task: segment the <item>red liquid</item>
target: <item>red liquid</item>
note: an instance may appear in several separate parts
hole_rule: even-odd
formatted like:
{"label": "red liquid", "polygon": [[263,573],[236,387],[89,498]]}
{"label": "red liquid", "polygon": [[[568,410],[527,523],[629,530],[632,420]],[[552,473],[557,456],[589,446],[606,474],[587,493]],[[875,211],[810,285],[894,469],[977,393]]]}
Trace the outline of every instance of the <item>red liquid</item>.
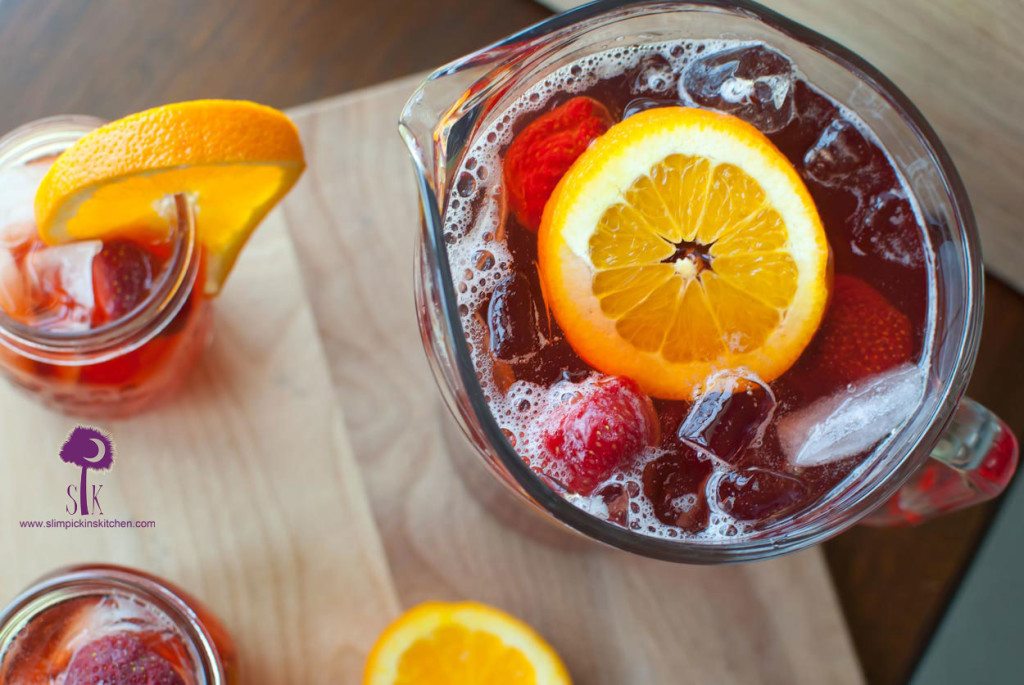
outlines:
{"label": "red liquid", "polygon": [[[446,213],[446,234],[465,326],[478,374],[499,423],[528,464],[557,481],[531,432],[553,405],[574,392],[572,385],[596,373],[574,352],[545,308],[536,267],[536,234],[518,224],[510,211],[500,220],[489,218],[501,203],[501,159],[513,137],[538,116],[581,94],[602,102],[616,121],[645,107],[679,105],[710,107],[738,115],[761,129],[795,166],[814,198],[831,246],[835,274],[854,277],[869,285],[910,322],[912,355],[905,362],[920,365],[931,322],[929,311],[930,256],[924,227],[889,156],[849,113],[804,81],[784,57],[760,45],[680,43],[619,60],[626,67],[594,74],[593,61],[564,68],[550,89],[538,89],[482,136],[466,157]],[[847,383],[827,382],[811,370],[806,353],[790,370],[764,387],[756,384],[749,390],[706,395],[694,403],[654,400],[661,427],[661,444],[618,472],[591,497],[565,492],[577,504],[618,524],[656,535],[713,537],[748,533],[813,506],[872,453],[878,443],[859,446],[855,453],[820,465],[795,464],[779,438],[779,425],[822,398],[843,397]],[[724,79],[729,87],[747,89],[737,103],[722,97]],[[874,377],[858,384],[856,393],[896,396],[896,392],[863,390]],[[777,83],[788,84],[780,98]],[[902,419],[881,431],[897,428]]]}
{"label": "red liquid", "polygon": [[[179,622],[186,619],[168,615],[143,594],[121,589],[106,592],[100,589],[84,592],[79,589],[69,598],[49,603],[29,619],[3,648],[0,654],[0,683],[24,685],[46,685],[64,682],[79,652],[90,649],[101,639],[126,638],[141,643],[145,651],[164,661],[185,685],[198,685],[202,650],[184,630]],[[218,621],[198,602],[154,577],[138,574],[146,582],[158,582],[186,602],[195,622],[208,632],[229,682],[233,682],[237,669],[235,648],[230,638]]]}
{"label": "red liquid", "polygon": [[[178,237],[126,233],[108,240],[73,243],[54,248],[43,244],[36,233],[34,224],[24,221],[0,227],[0,312],[28,329],[28,336],[57,332],[83,340],[80,348],[73,345],[59,354],[36,353],[0,343],[0,367],[10,380],[52,406],[71,413],[107,417],[132,414],[172,391],[199,355],[209,327],[208,303],[201,290],[187,283],[187,298],[168,324],[143,333],[97,358],[88,347],[88,337],[96,332],[121,326],[146,306],[151,297],[166,297],[165,282],[174,278],[172,263]],[[201,270],[195,282],[202,283]],[[10,204],[18,199],[4,198]]]}

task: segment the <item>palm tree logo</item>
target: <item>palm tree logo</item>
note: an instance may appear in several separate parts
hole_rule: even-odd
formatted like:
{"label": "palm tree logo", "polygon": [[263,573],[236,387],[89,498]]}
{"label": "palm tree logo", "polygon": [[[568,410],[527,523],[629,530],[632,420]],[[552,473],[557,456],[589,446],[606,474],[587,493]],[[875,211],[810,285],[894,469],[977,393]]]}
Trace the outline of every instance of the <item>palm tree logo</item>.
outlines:
{"label": "palm tree logo", "polygon": [[109,436],[93,428],[79,426],[73,430],[61,448],[60,457],[64,462],[80,467],[81,471],[79,492],[80,500],[80,515],[88,515],[87,476],[89,470],[109,470],[113,463],[114,452],[112,440]]}

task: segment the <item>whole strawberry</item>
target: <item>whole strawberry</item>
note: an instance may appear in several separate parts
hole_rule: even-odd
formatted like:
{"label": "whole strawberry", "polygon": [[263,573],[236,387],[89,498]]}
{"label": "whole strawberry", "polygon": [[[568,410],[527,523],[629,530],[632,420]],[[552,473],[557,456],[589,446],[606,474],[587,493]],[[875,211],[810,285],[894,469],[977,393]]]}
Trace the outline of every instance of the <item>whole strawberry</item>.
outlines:
{"label": "whole strawberry", "polygon": [[64,685],[184,685],[184,681],[168,661],[155,653],[135,636],[128,633],[119,633],[98,639],[83,646],[74,655],[67,670]]}
{"label": "whole strawberry", "polygon": [[143,302],[152,287],[153,273],[153,261],[148,252],[136,243],[129,240],[118,239],[106,242],[93,261],[93,284],[95,297],[97,324],[119,319],[132,311]]}
{"label": "whole strawberry", "polygon": [[910,361],[913,355],[913,333],[909,319],[876,290],[860,279],[845,275],[837,275],[834,282],[832,299],[819,330],[801,361],[812,369],[814,377],[835,383],[846,384],[874,375]]}
{"label": "whole strawberry", "polygon": [[518,223],[535,232],[540,225],[545,205],[562,176],[595,139],[608,130],[612,123],[611,115],[603,105],[592,98],[580,96],[571,99],[534,120],[519,133],[509,147],[504,159],[504,180],[510,209]]}
{"label": "whole strawberry", "polygon": [[618,377],[602,377],[596,380],[579,384],[577,396],[556,408],[542,432],[542,440],[549,457],[563,474],[563,484],[573,492],[589,494],[617,468],[629,464],[640,456],[644,449],[657,443],[659,431],[658,419],[651,401],[632,380]]}

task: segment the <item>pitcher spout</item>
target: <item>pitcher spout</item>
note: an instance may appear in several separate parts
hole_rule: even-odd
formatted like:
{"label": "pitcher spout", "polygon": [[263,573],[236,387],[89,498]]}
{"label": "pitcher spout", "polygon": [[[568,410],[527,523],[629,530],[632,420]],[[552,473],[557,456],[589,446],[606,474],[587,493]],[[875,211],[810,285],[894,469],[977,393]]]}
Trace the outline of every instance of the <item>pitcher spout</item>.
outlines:
{"label": "pitcher spout", "polygon": [[607,12],[612,9],[627,14],[647,0],[601,0],[553,17],[436,70],[418,87],[404,107],[399,122],[399,130],[407,146],[421,183],[431,188],[436,197],[442,197],[455,164],[480,122],[500,95],[513,87],[516,80],[525,76],[532,61],[539,61],[545,51],[554,52],[560,48],[562,35],[586,29],[590,19],[597,23],[607,23],[613,19]]}
{"label": "pitcher spout", "polygon": [[462,147],[480,115],[485,111],[484,103],[488,94],[509,70],[501,64],[515,60],[516,47],[502,44],[489,47],[469,57],[447,65],[433,72],[417,89],[406,103],[399,120],[399,131],[407,147],[417,172],[436,189],[439,182],[444,179],[447,164]]}

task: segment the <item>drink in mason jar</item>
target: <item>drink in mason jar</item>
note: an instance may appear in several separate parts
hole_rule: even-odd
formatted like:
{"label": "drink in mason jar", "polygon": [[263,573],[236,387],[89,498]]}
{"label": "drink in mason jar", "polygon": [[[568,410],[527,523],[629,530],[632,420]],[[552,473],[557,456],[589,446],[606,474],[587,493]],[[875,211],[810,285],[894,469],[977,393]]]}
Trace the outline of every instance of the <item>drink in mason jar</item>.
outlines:
{"label": "drink in mason jar", "polygon": [[187,210],[182,204],[180,217],[170,201],[168,225],[162,234],[125,227],[113,236],[50,246],[39,237],[33,213],[34,195],[53,159],[52,155],[0,169],[0,367],[14,383],[43,398],[48,404],[76,414],[111,416],[131,414],[172,391],[200,353],[209,330],[208,300],[203,296],[199,255],[192,252]]}
{"label": "drink in mason jar", "polygon": [[185,377],[208,337],[211,299],[220,291],[253,230],[304,171],[304,155],[296,127],[282,112],[249,101],[201,100],[160,106],[107,123],[81,116],[56,116],[27,124],[0,139],[0,372],[49,405],[69,413],[110,418],[130,415],[167,396]]}
{"label": "drink in mason jar", "polygon": [[237,672],[237,656],[231,638],[205,607],[175,587],[153,576],[126,568],[110,566],[85,566],[61,570],[40,580],[12,602],[0,616],[0,683],[15,685],[81,685],[143,683],[167,685],[220,685],[233,682]]}
{"label": "drink in mason jar", "polygon": [[653,536],[708,541],[752,535],[781,520],[801,515],[858,472],[907,420],[923,399],[934,320],[934,263],[926,223],[896,166],[866,123],[806,80],[786,56],[758,42],[687,40],[607,50],[567,64],[527,90],[480,132],[460,163],[443,219],[462,323],[480,383],[494,416],[518,454],[557,491],[578,506],[614,523]]}

